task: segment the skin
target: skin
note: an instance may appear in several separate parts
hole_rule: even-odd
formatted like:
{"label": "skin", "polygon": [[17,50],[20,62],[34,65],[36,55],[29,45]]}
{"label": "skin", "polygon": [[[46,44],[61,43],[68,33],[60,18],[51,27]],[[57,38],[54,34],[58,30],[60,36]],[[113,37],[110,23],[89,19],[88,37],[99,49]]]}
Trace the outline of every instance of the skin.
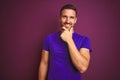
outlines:
{"label": "skin", "polygon": [[[61,28],[62,27],[64,27],[69,30],[74,27],[75,24],[77,20],[76,14],[74,10],[70,9],[64,9],[62,12],[61,16],[60,17]],[[61,29],[64,30],[63,28]]]}
{"label": "skin", "polygon": [[[72,38],[72,34],[74,31],[74,26],[77,20],[77,17],[75,11],[71,9],[64,9],[62,12],[62,13],[59,20],[60,20],[61,26],[61,30],[62,32],[60,36],[62,40],[63,40],[68,44],[68,48],[71,59],[73,63],[76,68],[80,73],[84,73],[87,69],[89,64],[90,58],[90,54],[89,49],[85,48],[81,48],[80,50],[77,49],[74,42]],[[42,55],[39,68],[38,76],[38,80],[46,80],[46,78],[48,67],[49,56],[49,52],[45,50],[42,50]]]}

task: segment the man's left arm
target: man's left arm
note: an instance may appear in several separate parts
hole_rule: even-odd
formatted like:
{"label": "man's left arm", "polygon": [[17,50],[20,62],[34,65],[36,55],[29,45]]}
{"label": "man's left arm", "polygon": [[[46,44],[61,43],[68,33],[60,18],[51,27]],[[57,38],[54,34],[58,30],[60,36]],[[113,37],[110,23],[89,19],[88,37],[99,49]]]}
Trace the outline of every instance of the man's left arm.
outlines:
{"label": "man's left arm", "polygon": [[87,70],[90,60],[90,53],[89,49],[85,48],[81,48],[80,51],[77,49],[75,45],[73,40],[71,39],[70,41],[70,38],[67,42],[70,56],[73,63],[76,68],[82,73],[83,73]]}
{"label": "man's left arm", "polygon": [[68,45],[69,52],[71,59],[73,63],[76,68],[77,69],[82,73],[86,71],[88,67],[90,60],[90,53],[89,49],[85,48],[81,48],[80,51],[77,49],[75,44],[72,38],[72,34],[73,28],[70,29],[70,31],[68,30],[64,27],[62,27],[63,31],[60,37],[61,37],[61,39],[65,41]]}

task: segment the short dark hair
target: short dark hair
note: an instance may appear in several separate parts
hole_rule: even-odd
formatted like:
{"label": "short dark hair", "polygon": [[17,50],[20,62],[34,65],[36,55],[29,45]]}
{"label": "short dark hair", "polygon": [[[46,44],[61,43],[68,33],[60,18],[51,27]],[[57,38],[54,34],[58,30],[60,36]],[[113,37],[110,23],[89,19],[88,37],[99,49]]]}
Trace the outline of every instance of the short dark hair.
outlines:
{"label": "short dark hair", "polygon": [[76,13],[76,17],[77,15],[77,10],[75,6],[71,4],[67,4],[63,6],[60,11],[60,15],[61,15],[63,10],[66,9],[71,9],[75,11]]}

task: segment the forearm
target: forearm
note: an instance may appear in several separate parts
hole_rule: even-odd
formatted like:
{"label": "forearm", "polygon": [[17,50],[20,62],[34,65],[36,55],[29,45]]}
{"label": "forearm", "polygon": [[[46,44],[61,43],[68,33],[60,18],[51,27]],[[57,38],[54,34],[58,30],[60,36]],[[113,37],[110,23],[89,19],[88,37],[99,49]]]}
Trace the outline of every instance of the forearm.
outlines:
{"label": "forearm", "polygon": [[48,66],[49,65],[42,63],[41,62],[39,69],[38,76],[38,80],[46,80],[47,71],[48,69],[47,70]]}
{"label": "forearm", "polygon": [[66,43],[68,43],[68,47],[71,59],[75,67],[82,73],[85,71],[86,71],[86,70],[88,66],[89,60],[83,55],[79,52],[75,45],[73,40],[70,40]]}

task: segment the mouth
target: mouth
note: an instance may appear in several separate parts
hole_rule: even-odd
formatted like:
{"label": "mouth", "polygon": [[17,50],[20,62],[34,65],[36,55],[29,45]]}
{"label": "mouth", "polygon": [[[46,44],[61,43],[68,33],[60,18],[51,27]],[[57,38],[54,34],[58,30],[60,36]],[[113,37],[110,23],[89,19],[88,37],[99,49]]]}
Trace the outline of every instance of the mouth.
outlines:
{"label": "mouth", "polygon": [[70,28],[71,26],[71,24],[64,24],[64,25],[66,28]]}

